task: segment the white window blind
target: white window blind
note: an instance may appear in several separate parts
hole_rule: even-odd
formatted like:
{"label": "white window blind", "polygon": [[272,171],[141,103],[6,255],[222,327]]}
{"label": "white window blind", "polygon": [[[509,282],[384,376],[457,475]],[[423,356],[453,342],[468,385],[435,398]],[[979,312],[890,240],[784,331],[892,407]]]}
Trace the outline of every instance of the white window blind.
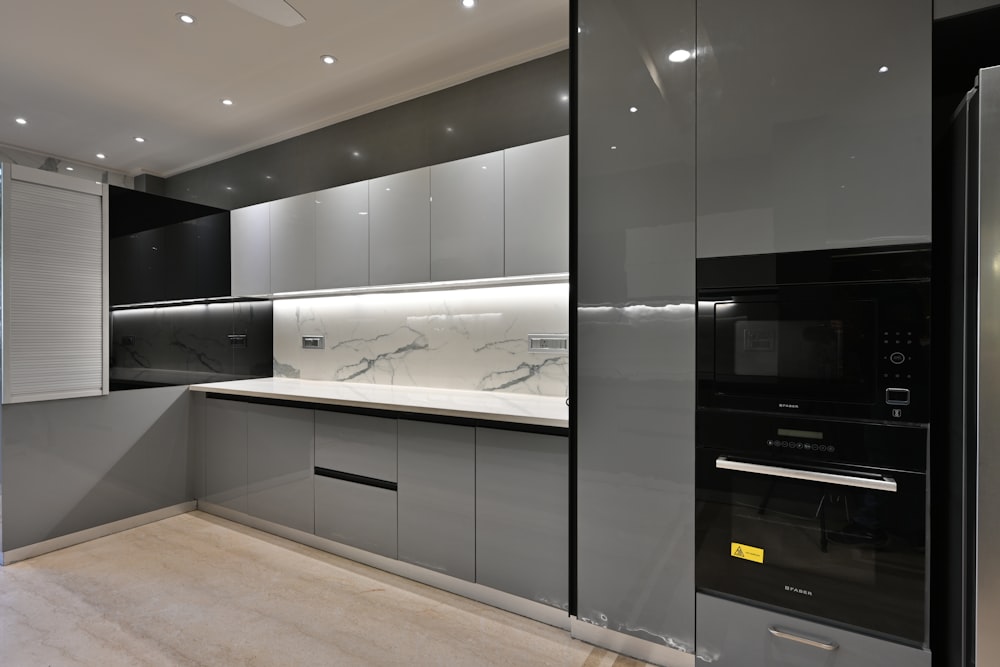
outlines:
{"label": "white window blind", "polygon": [[106,392],[105,353],[106,310],[104,282],[105,225],[103,195],[18,179],[16,174],[5,181],[2,235],[3,253],[3,403],[98,395]]}

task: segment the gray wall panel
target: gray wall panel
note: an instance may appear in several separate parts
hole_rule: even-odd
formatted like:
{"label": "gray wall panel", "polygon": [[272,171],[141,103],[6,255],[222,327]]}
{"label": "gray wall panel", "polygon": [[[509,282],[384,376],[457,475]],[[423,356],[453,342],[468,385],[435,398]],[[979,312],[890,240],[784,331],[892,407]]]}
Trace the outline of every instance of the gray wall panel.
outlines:
{"label": "gray wall panel", "polygon": [[569,92],[569,56],[566,50],[458,85],[165,179],[164,193],[169,197],[217,206],[228,210],[485,153],[569,133],[569,103],[562,98]]}
{"label": "gray wall panel", "polygon": [[3,442],[0,448],[3,501],[3,550],[6,551],[191,500],[192,458],[188,439],[189,401],[186,387],[167,387],[115,393],[107,396],[2,406]]}
{"label": "gray wall panel", "polygon": [[675,64],[660,56],[695,46],[695,1],[631,0],[613,3],[585,0],[579,3],[578,193],[576,386],[577,498],[578,618],[596,625],[688,652],[694,651],[694,443],[695,81],[694,60]]}

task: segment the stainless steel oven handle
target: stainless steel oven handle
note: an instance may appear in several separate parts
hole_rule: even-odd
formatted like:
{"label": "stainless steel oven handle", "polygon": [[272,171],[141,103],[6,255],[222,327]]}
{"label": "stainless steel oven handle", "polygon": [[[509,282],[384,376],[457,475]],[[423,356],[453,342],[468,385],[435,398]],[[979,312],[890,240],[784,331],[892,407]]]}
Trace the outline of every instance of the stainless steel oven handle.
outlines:
{"label": "stainless steel oven handle", "polygon": [[793,479],[884,491],[891,492],[897,492],[897,484],[892,478],[884,477],[876,479],[816,471],[803,470],[739,461],[734,461],[724,457],[718,457],[716,461],[717,468]]}
{"label": "stainless steel oven handle", "polygon": [[773,626],[769,626],[768,631],[772,636],[804,644],[827,651],[834,651],[838,649],[840,645],[831,641],[823,641],[809,638],[782,630]]}

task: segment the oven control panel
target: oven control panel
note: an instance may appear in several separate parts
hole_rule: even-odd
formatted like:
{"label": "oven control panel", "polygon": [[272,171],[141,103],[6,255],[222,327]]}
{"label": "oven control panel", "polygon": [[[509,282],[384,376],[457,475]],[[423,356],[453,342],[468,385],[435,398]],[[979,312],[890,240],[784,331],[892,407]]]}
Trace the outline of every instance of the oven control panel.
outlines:
{"label": "oven control panel", "polygon": [[916,416],[910,402],[915,398],[911,394],[911,387],[919,387],[926,382],[926,366],[925,353],[921,344],[921,332],[913,325],[898,325],[881,328],[878,349],[878,370],[879,392],[876,399],[886,405],[886,416],[893,420],[910,420]]}
{"label": "oven control panel", "polygon": [[825,453],[835,453],[836,449],[834,445],[783,439],[768,439],[766,442],[767,447],[804,452],[811,451]]}

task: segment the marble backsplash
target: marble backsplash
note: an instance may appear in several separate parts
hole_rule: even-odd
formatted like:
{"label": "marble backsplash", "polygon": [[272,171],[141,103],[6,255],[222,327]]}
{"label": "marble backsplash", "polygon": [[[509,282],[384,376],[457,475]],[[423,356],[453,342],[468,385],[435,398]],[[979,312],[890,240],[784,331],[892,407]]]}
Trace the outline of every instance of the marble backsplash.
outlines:
{"label": "marble backsplash", "polygon": [[[567,390],[568,357],[565,353],[529,351],[529,334],[565,334],[568,330],[568,284],[560,283],[417,292],[376,293],[281,300],[274,301],[274,376],[281,377],[566,396]],[[302,349],[302,336],[324,336],[322,349]]]}
{"label": "marble backsplash", "polygon": [[[111,372],[112,388],[133,388],[143,386],[173,385],[264,377],[271,374],[272,340],[271,301],[246,301],[233,303],[190,304],[117,310],[111,312]],[[233,346],[230,334],[246,336]]]}

